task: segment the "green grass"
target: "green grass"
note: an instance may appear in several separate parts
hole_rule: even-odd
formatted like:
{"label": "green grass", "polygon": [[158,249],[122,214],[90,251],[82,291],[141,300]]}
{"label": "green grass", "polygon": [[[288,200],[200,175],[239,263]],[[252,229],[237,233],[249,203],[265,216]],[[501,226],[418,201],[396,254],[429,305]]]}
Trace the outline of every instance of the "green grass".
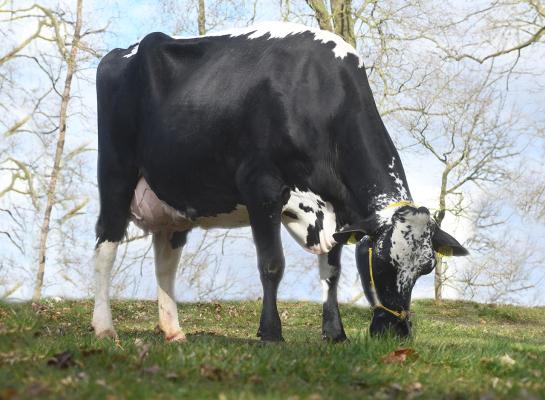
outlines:
{"label": "green grass", "polygon": [[[343,305],[341,312],[350,343],[338,344],[323,343],[321,339],[321,305],[302,302],[280,303],[280,309],[286,343],[262,345],[256,338],[260,306],[258,302],[236,302],[181,304],[179,310],[189,342],[181,344],[167,344],[156,330],[157,308],[155,301],[118,301],[113,303],[114,320],[121,341],[97,340],[89,329],[92,301],[47,301],[40,306],[0,304],[0,399],[30,398],[163,399],[258,399],[430,398],[464,399],[469,398],[545,398],[545,308],[525,308],[509,306],[491,306],[465,302],[446,302],[438,307],[431,301],[416,301],[413,306],[414,338],[407,341],[399,341],[392,338],[372,339],[367,336],[370,310]],[[382,358],[398,348],[411,348],[416,352],[401,363],[385,364]],[[70,352],[64,369],[47,363],[54,354]]]}

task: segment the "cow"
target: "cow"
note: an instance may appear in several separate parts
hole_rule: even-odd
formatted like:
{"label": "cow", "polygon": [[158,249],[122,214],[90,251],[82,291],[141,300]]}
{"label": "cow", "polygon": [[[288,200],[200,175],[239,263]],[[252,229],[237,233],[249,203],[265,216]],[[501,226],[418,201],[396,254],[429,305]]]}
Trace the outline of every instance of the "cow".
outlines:
{"label": "cow", "polygon": [[[195,227],[207,228],[251,226],[263,294],[258,336],[264,341],[283,341],[277,305],[277,290],[284,271],[281,224],[303,248],[318,255],[319,273],[323,288],[322,338],[332,341],[346,340],[337,301],[341,251],[345,242],[365,239],[358,252],[373,248],[376,281],[372,289],[364,282],[365,292],[376,309],[370,331],[375,334],[391,328],[403,334],[408,321],[389,312],[408,311],[412,286],[418,276],[431,270],[435,263],[434,249],[449,246],[458,254],[466,252],[456,240],[439,229],[425,208],[413,206],[401,160],[376,108],[363,63],[354,48],[333,33],[290,23],[263,23],[251,27],[192,38],[176,39],[161,33],[151,33],[129,48],[112,50],[101,61],[97,70],[98,136],[98,180],[100,211],[96,227],[95,272],[96,289],[92,323],[97,337],[116,337],[111,315],[109,295],[111,272],[119,242],[123,239],[129,221],[152,233],[158,289],[159,325],[168,341],[184,341],[186,337],[180,326],[174,292],[175,275],[188,232]],[[362,278],[366,281],[364,262],[358,257]]]}

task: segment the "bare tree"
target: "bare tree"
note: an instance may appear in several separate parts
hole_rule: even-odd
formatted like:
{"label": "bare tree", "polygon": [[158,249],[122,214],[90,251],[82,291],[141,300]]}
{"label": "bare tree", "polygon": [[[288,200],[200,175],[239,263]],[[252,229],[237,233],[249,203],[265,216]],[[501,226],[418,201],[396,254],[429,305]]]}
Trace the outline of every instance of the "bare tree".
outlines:
{"label": "bare tree", "polygon": [[508,55],[514,55],[513,61],[515,66],[525,50],[534,45],[545,44],[545,5],[539,0],[499,0],[484,6],[465,15],[457,21],[451,21],[445,25],[446,27],[456,25],[463,26],[468,34],[473,35],[480,40],[459,48],[452,48],[445,45],[440,45],[450,56],[457,60],[469,59],[481,63]]}
{"label": "bare tree", "polygon": [[[104,30],[83,26],[79,2],[73,14],[70,9],[49,8],[37,3],[27,7],[16,7],[13,2],[3,2],[0,8],[0,36],[7,39],[0,48],[0,85],[3,89],[0,95],[0,107],[7,111],[0,121],[4,138],[0,146],[0,173],[6,185],[0,188],[0,212],[3,223],[2,234],[10,246],[5,249],[6,265],[13,270],[27,270],[30,263],[29,257],[35,258],[38,250],[38,270],[31,273],[36,276],[34,298],[38,298],[42,287],[45,268],[45,257],[48,247],[64,243],[51,259],[57,268],[72,261],[73,247],[69,247],[81,233],[76,234],[72,220],[82,216],[89,198],[82,188],[88,181],[85,154],[90,151],[89,144],[75,138],[66,147],[67,127],[71,117],[70,108],[77,116],[79,125],[85,124],[84,113],[75,111],[75,106],[69,104],[74,78],[80,84],[86,77],[89,59],[97,58],[96,48],[87,41]],[[19,37],[11,33],[36,27],[33,34],[20,41],[11,39]],[[35,236],[40,239],[38,249],[33,244]],[[52,232],[55,240],[49,240]],[[48,163],[52,168],[44,168]],[[17,258],[13,251],[20,254]],[[38,232],[36,226],[42,226]]]}
{"label": "bare tree", "polygon": [[[435,216],[438,224],[442,224],[447,213],[459,217],[470,218],[470,205],[463,196],[468,190],[501,184],[509,179],[509,171],[505,161],[517,155],[518,150],[514,145],[514,127],[517,122],[506,107],[506,99],[499,91],[497,69],[494,63],[485,70],[460,64],[458,60],[476,58],[468,56],[460,57],[461,52],[468,51],[463,47],[450,47],[441,43],[465,43],[462,39],[474,26],[470,25],[476,17],[488,23],[478,24],[481,32],[491,39],[488,44],[501,43],[489,33],[506,27],[492,11],[503,7],[504,18],[513,14],[508,12],[510,2],[496,2],[487,9],[477,10],[458,19],[445,12],[444,8],[410,1],[400,2],[306,0],[320,28],[337,33],[360,50],[367,63],[367,72],[381,113],[389,125],[394,126],[394,135],[402,149],[421,151],[430,155],[442,166]],[[519,12],[527,16],[524,20],[528,29],[531,24],[542,24],[539,4],[532,0],[518,2]],[[447,264],[440,258],[435,274],[435,298],[441,300]],[[522,40],[512,46],[493,52],[480,62],[524,48],[527,40]],[[433,44],[449,55],[446,59],[434,55]],[[535,42],[542,37],[539,26],[529,40]],[[294,18],[302,18],[303,12],[292,11]],[[484,38],[474,46],[478,48],[488,39]],[[418,146],[411,144],[409,137],[415,139]],[[503,31],[502,37],[509,35]]]}
{"label": "bare tree", "polygon": [[207,30],[206,27],[206,16],[205,1],[203,0],[198,0],[198,31],[199,35],[205,35]]}
{"label": "bare tree", "polygon": [[502,192],[494,194],[488,193],[486,197],[481,197],[471,211],[471,218],[474,223],[474,232],[467,242],[474,254],[470,258],[470,265],[462,271],[455,279],[464,298],[484,298],[488,301],[494,303],[499,301],[516,302],[520,295],[540,284],[535,278],[536,269],[540,266],[540,258],[539,254],[543,251],[532,237],[524,234],[521,230],[507,224],[508,220],[514,216],[505,214],[502,210]]}
{"label": "bare tree", "polygon": [[[67,66],[59,113],[59,128],[54,159],[49,182],[46,194],[47,198],[43,219],[40,231],[40,235],[38,253],[38,267],[35,286],[33,294],[33,301],[37,301],[40,299],[45,269],[47,242],[50,229],[50,225],[51,215],[54,203],[57,186],[65,144],[66,130],[68,107],[71,97],[72,81],[76,67],[78,49],[81,38],[82,18],[83,0],[77,0],[77,4],[76,19],[69,53],[63,47],[58,50],[62,53],[63,60]],[[58,43],[65,43],[60,37],[57,39]]]}
{"label": "bare tree", "polygon": [[329,11],[324,0],[306,0],[307,3],[313,11],[318,24],[321,29],[328,30],[337,34],[343,38],[347,42],[356,48],[356,38],[354,30],[354,14],[352,8],[352,0],[329,0]]}
{"label": "bare tree", "polygon": [[256,17],[258,0],[252,0],[249,7],[247,1],[243,0],[199,0],[174,1],[176,0],[160,0],[159,4],[163,12],[161,17],[163,25],[169,29],[171,34],[178,35],[191,34],[196,31],[199,35],[204,35],[207,31],[217,29],[227,25],[231,26],[236,25],[247,25],[252,23]]}
{"label": "bare tree", "polygon": [[[458,217],[469,218],[470,203],[465,200],[465,189],[482,190],[492,185],[498,185],[509,179],[509,169],[506,161],[519,153],[513,137],[517,121],[505,104],[489,73],[485,74],[480,81],[475,82],[476,73],[473,71],[450,73],[448,66],[443,66],[443,75],[437,71],[435,86],[430,86],[427,96],[420,97],[419,101],[425,113],[418,115],[408,114],[406,123],[413,138],[442,165],[439,192],[435,217],[437,224],[441,227],[447,212]],[[447,278],[444,273],[445,263],[441,256],[435,270],[435,300],[442,300],[442,290]]]}

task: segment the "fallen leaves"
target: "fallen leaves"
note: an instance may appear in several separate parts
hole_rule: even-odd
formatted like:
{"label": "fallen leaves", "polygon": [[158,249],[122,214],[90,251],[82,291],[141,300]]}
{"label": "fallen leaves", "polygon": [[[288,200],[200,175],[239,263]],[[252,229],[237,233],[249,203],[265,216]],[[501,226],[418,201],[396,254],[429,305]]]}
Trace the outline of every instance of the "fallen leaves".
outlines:
{"label": "fallen leaves", "polygon": [[516,361],[509,356],[508,354],[505,354],[499,358],[500,364],[504,365],[502,366],[506,366],[510,367],[516,364]]}
{"label": "fallen leaves", "polygon": [[0,353],[0,365],[4,364],[13,365],[16,363],[23,362],[31,361],[33,358],[32,356],[24,355],[22,355],[14,351],[4,353]]}
{"label": "fallen leaves", "polygon": [[47,365],[55,367],[62,369],[65,369],[74,365],[76,365],[75,364],[72,353],[68,351],[67,351],[53,355],[47,362]]}
{"label": "fallen leaves", "polygon": [[200,372],[201,376],[213,381],[219,381],[223,379],[224,375],[225,375],[223,370],[218,367],[214,366],[210,364],[202,364],[200,367]]}
{"label": "fallen leaves", "polygon": [[100,348],[81,348],[81,352],[82,356],[87,357],[94,355],[99,354],[104,352],[104,349]]}
{"label": "fallen leaves", "polygon": [[400,348],[382,357],[381,361],[385,364],[396,364],[403,363],[410,357],[416,357],[417,355],[416,351],[411,348]]}
{"label": "fallen leaves", "polygon": [[503,356],[489,357],[485,357],[481,358],[480,362],[485,366],[493,370],[499,369],[510,369],[515,366],[516,362],[512,357],[505,353]]}
{"label": "fallen leaves", "polygon": [[161,371],[160,367],[156,364],[155,364],[151,366],[143,369],[142,371],[148,374],[153,375],[154,375],[160,372]]}
{"label": "fallen leaves", "polygon": [[40,381],[31,381],[26,387],[17,389],[12,387],[0,390],[0,400],[18,400],[22,398],[39,398],[44,397],[50,394],[50,390],[46,384]]}
{"label": "fallen leaves", "polygon": [[24,394],[30,398],[37,398],[48,395],[49,393],[49,389],[46,383],[39,381],[32,381],[26,388]]}
{"label": "fallen leaves", "polygon": [[149,349],[150,351],[151,346],[149,343],[145,343],[142,339],[137,338],[134,342],[137,352],[137,366],[141,367],[143,363],[149,354]]}
{"label": "fallen leaves", "polygon": [[183,379],[185,376],[182,374],[181,374],[174,372],[168,372],[165,374],[165,378],[171,381],[175,381]]}
{"label": "fallen leaves", "polygon": [[45,314],[49,312],[50,308],[46,305],[42,303],[33,302],[31,305],[32,310],[38,315]]}
{"label": "fallen leaves", "polygon": [[0,392],[0,399],[5,400],[10,400],[18,398],[18,393],[16,389],[12,388],[5,388],[7,389],[2,389]]}
{"label": "fallen leaves", "polygon": [[409,384],[405,386],[405,391],[411,393],[419,393],[423,391],[423,386],[421,383],[417,381]]}
{"label": "fallen leaves", "polygon": [[263,383],[263,379],[258,375],[254,374],[248,378],[248,382],[254,384],[259,384]]}

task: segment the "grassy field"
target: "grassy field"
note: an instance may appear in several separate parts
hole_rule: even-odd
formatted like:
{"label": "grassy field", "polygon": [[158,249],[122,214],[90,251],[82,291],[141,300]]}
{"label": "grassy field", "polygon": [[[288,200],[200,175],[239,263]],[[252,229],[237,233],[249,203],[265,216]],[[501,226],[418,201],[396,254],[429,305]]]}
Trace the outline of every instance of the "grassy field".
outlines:
{"label": "grassy field", "polygon": [[156,303],[144,301],[118,301],[113,304],[114,319],[121,341],[96,340],[89,328],[92,305],[90,301],[47,301],[38,306],[0,304],[0,399],[38,398],[147,399],[154,398],[221,399],[272,399],[417,398],[480,399],[509,398],[545,399],[545,308],[522,308],[507,306],[490,306],[464,302],[447,302],[439,306],[430,301],[418,301],[413,304],[414,338],[405,342],[390,338],[370,339],[367,334],[370,314],[368,309],[345,306],[341,310],[350,343],[338,344],[323,343],[320,336],[321,305],[301,302],[280,303],[286,343],[262,345],[254,336],[259,322],[259,302],[229,302],[180,305],[180,311],[189,342],[181,344],[166,344],[156,329]]}

